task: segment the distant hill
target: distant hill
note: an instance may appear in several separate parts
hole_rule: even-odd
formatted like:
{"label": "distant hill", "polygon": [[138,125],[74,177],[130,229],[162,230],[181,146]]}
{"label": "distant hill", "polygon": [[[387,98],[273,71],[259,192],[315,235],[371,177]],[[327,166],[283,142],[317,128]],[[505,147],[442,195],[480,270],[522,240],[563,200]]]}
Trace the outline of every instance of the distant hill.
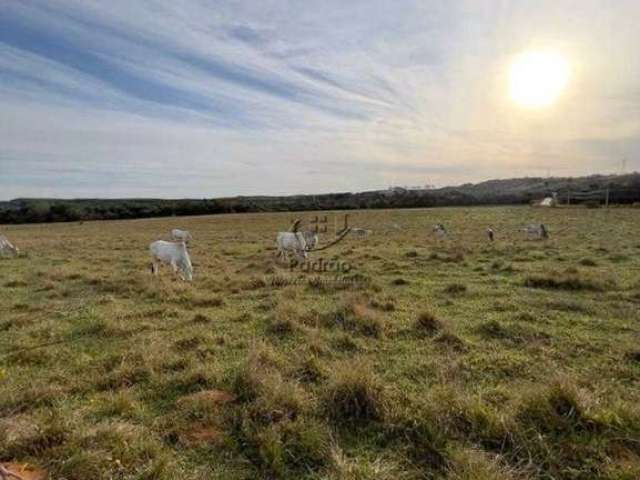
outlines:
{"label": "distant hill", "polygon": [[531,177],[485,181],[485,182],[433,189],[408,189],[396,187],[392,189],[354,193],[349,192],[315,195],[269,196],[241,196],[225,198],[168,200],[158,199],[17,199],[0,203],[0,224],[136,218],[227,213],[353,209],[406,208],[449,206],[523,204],[556,193],[562,204],[571,195],[574,204],[590,197],[589,192],[608,190],[610,203],[627,204],[640,201],[640,173],[622,175],[596,175],[584,177],[544,178]]}

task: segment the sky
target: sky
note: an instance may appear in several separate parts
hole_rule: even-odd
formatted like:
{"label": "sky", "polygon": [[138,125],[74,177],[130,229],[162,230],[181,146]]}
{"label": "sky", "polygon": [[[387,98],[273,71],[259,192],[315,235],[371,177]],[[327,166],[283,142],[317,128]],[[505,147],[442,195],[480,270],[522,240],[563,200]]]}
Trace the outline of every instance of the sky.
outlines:
{"label": "sky", "polygon": [[[357,191],[399,186],[459,184],[497,178],[580,175],[640,170],[640,3],[636,0],[385,0],[325,0],[316,2],[295,0],[106,0],[0,0],[0,201],[20,197],[129,197],[194,198],[265,194],[269,195]],[[570,69],[568,84],[556,102],[546,108],[530,109],[515,104],[508,96],[508,66],[520,53],[551,50],[565,57]]]}

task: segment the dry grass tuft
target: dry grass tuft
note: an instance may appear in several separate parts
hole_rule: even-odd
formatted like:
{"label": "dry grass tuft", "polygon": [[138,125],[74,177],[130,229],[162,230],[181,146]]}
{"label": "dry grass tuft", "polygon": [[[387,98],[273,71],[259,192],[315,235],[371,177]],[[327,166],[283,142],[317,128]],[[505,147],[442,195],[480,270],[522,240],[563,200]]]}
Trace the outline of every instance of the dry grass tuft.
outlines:
{"label": "dry grass tuft", "polygon": [[325,412],[336,425],[345,425],[353,422],[357,423],[382,420],[384,416],[387,401],[383,385],[373,373],[371,365],[363,362],[350,362],[336,365],[323,394],[323,401]]}
{"label": "dry grass tuft", "polygon": [[576,274],[548,274],[546,275],[531,275],[525,278],[524,285],[530,288],[535,288],[572,291],[603,291],[607,289],[607,285],[594,279],[582,278]]}

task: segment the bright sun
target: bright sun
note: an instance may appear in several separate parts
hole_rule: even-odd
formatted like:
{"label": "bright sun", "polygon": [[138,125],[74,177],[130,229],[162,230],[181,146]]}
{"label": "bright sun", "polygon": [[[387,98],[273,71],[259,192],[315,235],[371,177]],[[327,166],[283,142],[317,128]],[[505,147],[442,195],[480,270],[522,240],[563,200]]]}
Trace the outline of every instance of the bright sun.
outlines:
{"label": "bright sun", "polygon": [[569,76],[569,66],[564,57],[556,53],[539,51],[532,51],[520,55],[516,57],[510,67],[509,76],[509,93],[512,100],[523,107],[540,108],[551,105],[561,93],[567,84]]}

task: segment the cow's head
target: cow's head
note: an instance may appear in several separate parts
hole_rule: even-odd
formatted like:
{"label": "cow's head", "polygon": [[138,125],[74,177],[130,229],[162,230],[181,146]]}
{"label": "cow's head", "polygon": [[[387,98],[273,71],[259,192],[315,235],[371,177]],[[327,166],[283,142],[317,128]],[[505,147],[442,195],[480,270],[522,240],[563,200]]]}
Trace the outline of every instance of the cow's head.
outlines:
{"label": "cow's head", "polygon": [[318,243],[318,235],[316,232],[312,231],[305,231],[304,234],[305,246],[305,250],[307,251],[311,251],[315,248]]}

